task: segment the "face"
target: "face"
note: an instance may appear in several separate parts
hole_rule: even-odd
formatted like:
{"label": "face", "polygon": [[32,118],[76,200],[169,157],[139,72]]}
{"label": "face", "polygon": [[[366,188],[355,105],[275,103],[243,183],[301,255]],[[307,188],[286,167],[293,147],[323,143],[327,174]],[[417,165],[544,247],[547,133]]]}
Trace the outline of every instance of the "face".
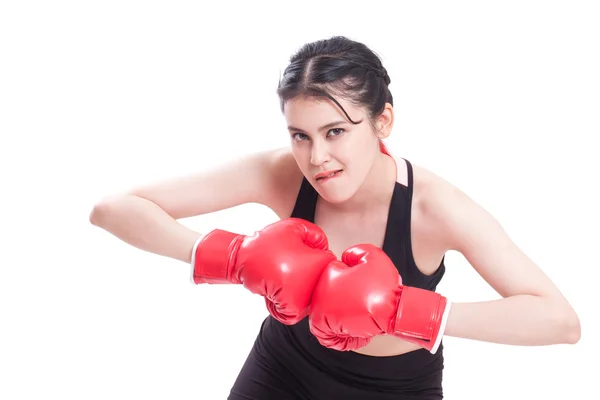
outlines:
{"label": "face", "polygon": [[367,111],[344,100],[336,98],[353,121],[361,121],[361,124],[352,124],[346,117],[344,113],[334,102],[326,98],[312,98],[298,97],[286,103],[284,111],[291,140],[292,152],[301,171],[324,199],[333,203],[339,203],[349,199],[358,191],[367,178],[380,152],[379,147],[379,139],[386,132],[376,134],[368,119]]}

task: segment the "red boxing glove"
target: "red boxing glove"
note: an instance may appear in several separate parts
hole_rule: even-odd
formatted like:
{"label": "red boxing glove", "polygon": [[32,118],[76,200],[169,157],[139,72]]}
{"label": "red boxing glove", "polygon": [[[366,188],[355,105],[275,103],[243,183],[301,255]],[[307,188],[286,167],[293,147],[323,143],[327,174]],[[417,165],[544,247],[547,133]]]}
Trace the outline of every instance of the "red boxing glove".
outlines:
{"label": "red boxing glove", "polygon": [[302,219],[289,218],[270,225],[250,236],[242,235],[220,230],[214,230],[198,240],[192,252],[192,283],[224,284],[228,283],[241,284],[253,293],[264,296],[268,310],[279,321],[286,324],[294,324],[307,316],[314,287],[325,267],[337,257],[328,249],[328,241],[325,234],[318,226]]}
{"label": "red boxing glove", "polygon": [[355,350],[368,344],[373,336],[389,334],[419,345],[433,353],[437,351],[442,338],[450,306],[446,298],[434,292],[426,290],[402,285],[402,280],[393,263],[381,249],[372,245],[356,245],[343,253],[341,262],[336,260],[326,268],[315,288],[309,316],[310,330],[323,346],[339,350]]}

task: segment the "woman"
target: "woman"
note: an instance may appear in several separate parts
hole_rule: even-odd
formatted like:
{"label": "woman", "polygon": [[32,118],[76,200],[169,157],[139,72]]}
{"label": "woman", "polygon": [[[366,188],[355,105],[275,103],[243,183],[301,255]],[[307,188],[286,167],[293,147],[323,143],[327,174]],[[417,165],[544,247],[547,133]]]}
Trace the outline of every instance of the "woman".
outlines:
{"label": "woman", "polygon": [[[99,202],[90,216],[92,223],[141,249],[191,263],[194,283],[240,283],[264,297],[270,314],[264,322],[253,347],[231,391],[229,399],[442,399],[443,346],[440,340],[444,335],[512,345],[541,345],[578,342],[580,334],[579,318],[554,284],[510,239],[495,219],[461,191],[433,173],[404,159],[393,159],[381,141],[391,133],[394,120],[393,99],[388,87],[390,79],[379,58],[366,46],[341,36],[304,45],[291,59],[277,90],[291,139],[291,147],[253,154],[221,169],[137,189]],[[217,230],[202,236],[177,223],[177,219],[208,213],[250,202],[260,203],[272,209],[282,219],[249,237]],[[444,255],[450,250],[460,251],[477,271],[503,298],[493,301],[454,304],[434,291],[445,271]]]}

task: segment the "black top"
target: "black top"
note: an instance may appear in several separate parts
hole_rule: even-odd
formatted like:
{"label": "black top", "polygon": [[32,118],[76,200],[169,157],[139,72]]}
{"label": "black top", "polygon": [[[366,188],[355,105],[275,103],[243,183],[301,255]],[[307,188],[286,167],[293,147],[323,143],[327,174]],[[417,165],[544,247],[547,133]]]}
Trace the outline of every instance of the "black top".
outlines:
{"label": "black top", "polygon": [[[424,275],[417,267],[412,252],[410,229],[411,225],[411,209],[413,189],[413,175],[412,166],[409,161],[405,159],[408,173],[408,187],[396,182],[390,205],[384,241],[382,249],[394,263],[401,277],[404,285],[435,291],[437,285],[442,278],[445,271],[445,266],[443,260],[435,273],[431,275]],[[314,223],[314,219],[318,194],[311,184],[304,178],[291,216],[303,219]]]}
{"label": "black top", "polygon": [[[304,380],[311,380],[315,386],[319,382],[338,382],[342,385],[369,392],[394,393],[416,393],[442,396],[443,344],[440,345],[435,355],[424,349],[419,349],[402,355],[378,357],[369,356],[350,351],[339,351],[323,347],[310,332],[307,317],[296,324],[290,326],[280,323],[269,315],[263,323],[254,349],[262,365],[273,371],[299,379],[296,375],[302,375]],[[428,276],[419,271],[412,255],[410,235],[411,204],[413,189],[413,173],[411,164],[405,159],[408,170],[408,186],[396,182],[391,200],[383,248],[398,270],[405,285],[434,291],[445,271],[443,260],[434,274]],[[318,193],[305,178],[301,185],[295,206],[291,216],[307,220],[314,223],[314,218]]]}

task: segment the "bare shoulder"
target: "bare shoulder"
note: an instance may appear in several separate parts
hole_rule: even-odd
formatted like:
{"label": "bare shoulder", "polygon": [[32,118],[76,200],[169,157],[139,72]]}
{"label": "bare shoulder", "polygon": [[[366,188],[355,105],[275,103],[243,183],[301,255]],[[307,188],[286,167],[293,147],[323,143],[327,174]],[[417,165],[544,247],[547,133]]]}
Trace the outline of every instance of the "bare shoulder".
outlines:
{"label": "bare shoulder", "polygon": [[424,226],[420,228],[426,230],[431,240],[435,242],[435,246],[445,252],[451,250],[459,251],[466,256],[472,255],[475,249],[479,249],[483,247],[473,245],[491,238],[495,239],[496,248],[503,246],[510,247],[514,245],[496,218],[480,204],[462,190],[439,175],[423,167],[415,167],[415,174],[414,205]]}
{"label": "bare shoulder", "polygon": [[503,297],[524,294],[553,297],[569,308],[561,293],[556,286],[533,260],[516,244],[494,216],[480,204],[458,188],[443,178],[423,168],[417,168],[415,172],[415,198],[418,221],[417,235],[427,234],[427,240],[431,247],[443,252],[454,250],[461,253],[481,277],[498,293]]}
{"label": "bare shoulder", "polygon": [[413,174],[413,191],[411,209],[411,237],[412,251],[415,262],[420,271],[427,275],[434,273],[438,268],[443,257],[449,249],[442,233],[437,225],[440,221],[436,208],[436,202],[441,191],[449,190],[448,183],[431,171],[419,165],[412,164]]}
{"label": "bare shoulder", "polygon": [[427,220],[436,206],[432,201],[436,191],[441,189],[445,182],[443,179],[428,169],[416,164],[412,164],[413,174],[412,214],[414,218],[423,223],[425,226],[416,225],[416,228],[423,229],[428,226],[431,221]]}
{"label": "bare shoulder", "polygon": [[432,171],[422,166],[413,164],[413,179],[414,183],[413,192],[413,204],[417,205],[421,211],[429,212],[434,211],[439,204],[436,203],[441,199],[435,197],[441,195],[458,194],[460,190],[444,178]]}
{"label": "bare shoulder", "polygon": [[289,149],[277,148],[248,154],[207,169],[133,188],[124,194],[137,196],[152,201],[174,218],[179,219],[210,213],[248,203],[262,204],[270,208],[279,216],[283,216],[287,210],[292,208],[296,192],[300,185],[302,176]]}
{"label": "bare shoulder", "polygon": [[[481,242],[493,237],[495,238],[495,252],[504,245],[504,248],[511,246],[510,240],[496,219],[486,210],[463,191],[443,177],[428,169],[417,165],[413,165],[414,181],[412,205],[411,234],[413,238],[413,253],[418,266],[424,273],[433,272],[444,254],[452,250],[459,252],[472,261],[483,248]],[[419,264],[418,259],[424,260]]]}
{"label": "bare shoulder", "polygon": [[289,217],[293,210],[302,181],[303,175],[298,166],[289,148],[284,148],[274,151],[270,157],[269,166],[270,188],[267,192],[263,203],[270,208],[281,218],[285,218]]}
{"label": "bare shoulder", "polygon": [[453,224],[461,223],[461,213],[476,210],[485,211],[465,193],[446,179],[427,168],[417,165],[413,165],[414,177],[413,200],[413,212],[416,220],[421,222],[414,227],[429,238],[429,245],[444,253],[450,250],[456,250],[456,244],[453,240],[452,234],[456,232],[457,227]]}

